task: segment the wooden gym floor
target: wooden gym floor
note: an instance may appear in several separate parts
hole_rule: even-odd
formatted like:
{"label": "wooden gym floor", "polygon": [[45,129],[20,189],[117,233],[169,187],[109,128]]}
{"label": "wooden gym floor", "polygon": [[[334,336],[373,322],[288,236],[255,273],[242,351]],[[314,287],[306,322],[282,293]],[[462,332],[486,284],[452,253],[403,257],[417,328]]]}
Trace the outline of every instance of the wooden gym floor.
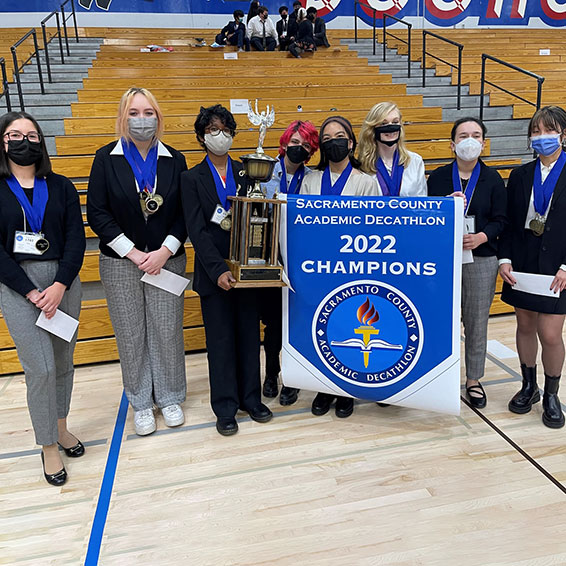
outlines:
{"label": "wooden gym floor", "polygon": [[[359,403],[352,418],[340,420],[332,413],[318,418],[309,414],[313,393],[301,392],[298,403],[285,409],[275,399],[269,402],[276,415],[272,422],[261,425],[240,417],[240,433],[228,439],[217,434],[208,401],[206,354],[187,355],[189,390],[184,427],[167,430],[158,416],[158,432],[144,439],[134,435],[131,410],[127,415],[124,432],[114,434],[122,392],[119,366],[115,363],[78,368],[70,420],[71,430],[87,443],[87,455],[75,461],[65,459],[71,480],[60,490],[46,484],[30,426],[22,375],[0,379],[0,563],[12,566],[82,565],[89,549],[87,565],[120,566],[210,566],[332,565],[517,566],[566,565],[566,429],[552,431],[541,424],[541,404],[524,417],[507,412],[507,402],[518,387],[518,358],[489,354],[485,382],[489,400],[483,419],[463,404],[460,418],[393,407],[381,408],[372,403]],[[504,316],[490,320],[490,338],[514,349],[514,317]],[[114,485],[110,484],[113,457],[117,457]]]}

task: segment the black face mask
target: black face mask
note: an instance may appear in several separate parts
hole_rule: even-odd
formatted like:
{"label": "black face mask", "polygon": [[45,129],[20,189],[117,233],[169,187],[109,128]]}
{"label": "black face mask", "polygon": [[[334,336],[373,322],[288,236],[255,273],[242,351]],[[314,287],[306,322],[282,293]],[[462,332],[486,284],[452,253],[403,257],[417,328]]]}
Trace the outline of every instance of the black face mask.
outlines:
{"label": "black face mask", "polygon": [[386,124],[388,125],[379,126],[374,128],[374,132],[375,140],[384,144],[390,147],[398,143],[399,139],[399,135],[395,140],[382,140],[382,134],[400,132],[401,128],[401,124]]}
{"label": "black face mask", "polygon": [[32,165],[39,161],[43,157],[43,153],[40,142],[30,142],[26,139],[18,141],[12,140],[8,140],[8,146],[7,155],[15,164],[22,166],[27,166]]}
{"label": "black face mask", "polygon": [[300,146],[288,146],[286,150],[286,156],[288,157],[289,161],[295,164],[298,164],[303,162],[309,157],[309,153],[304,147],[299,145]]}
{"label": "black face mask", "polygon": [[347,157],[350,152],[348,145],[350,141],[346,138],[337,138],[335,139],[327,140],[321,144],[321,147],[328,160],[335,163],[343,161]]}
{"label": "black face mask", "polygon": [[307,19],[311,21],[311,22],[315,20],[315,15],[313,14],[309,14],[308,16],[307,14]]}

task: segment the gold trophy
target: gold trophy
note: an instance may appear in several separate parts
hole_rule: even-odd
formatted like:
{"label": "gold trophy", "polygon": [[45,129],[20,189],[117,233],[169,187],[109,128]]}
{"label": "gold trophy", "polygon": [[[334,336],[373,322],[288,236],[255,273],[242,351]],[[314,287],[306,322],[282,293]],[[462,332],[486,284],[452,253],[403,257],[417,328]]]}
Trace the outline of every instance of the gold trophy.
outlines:
{"label": "gold trophy", "polygon": [[232,219],[230,249],[230,257],[226,260],[229,268],[236,282],[233,286],[239,288],[250,287],[281,287],[285,285],[282,280],[283,269],[278,260],[279,244],[279,231],[281,215],[281,207],[284,202],[278,199],[266,199],[259,183],[270,181],[277,160],[265,154],[262,148],[267,128],[273,125],[275,116],[274,108],[259,113],[256,99],[254,112],[249,102],[248,118],[253,125],[259,125],[259,142],[255,153],[245,155],[240,158],[244,164],[245,174],[255,183],[248,189],[246,197],[238,196],[228,197],[231,201]]}

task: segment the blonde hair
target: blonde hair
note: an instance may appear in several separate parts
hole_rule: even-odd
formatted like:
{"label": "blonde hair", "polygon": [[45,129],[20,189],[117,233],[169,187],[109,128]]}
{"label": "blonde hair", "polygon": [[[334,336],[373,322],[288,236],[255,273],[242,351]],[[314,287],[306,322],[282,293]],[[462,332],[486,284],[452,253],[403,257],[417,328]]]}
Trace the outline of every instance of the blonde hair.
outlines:
{"label": "blonde hair", "polygon": [[120,101],[116,123],[116,132],[119,138],[124,138],[131,143],[132,139],[129,133],[128,122],[128,117],[129,110],[132,104],[133,97],[137,94],[144,95],[156,113],[157,121],[157,130],[155,136],[154,141],[161,139],[164,131],[164,121],[163,114],[155,97],[150,91],[144,88],[132,87],[123,94]]}
{"label": "blonde hair", "polygon": [[374,128],[380,125],[393,110],[398,111],[401,128],[397,146],[399,154],[399,163],[404,166],[408,165],[410,161],[410,156],[405,146],[405,134],[402,122],[402,116],[399,108],[394,102],[382,102],[373,106],[368,113],[362,125],[359,139],[358,156],[363,171],[372,175],[376,174],[376,170],[375,166],[378,156],[378,145],[375,139]]}
{"label": "blonde hair", "polygon": [[307,16],[307,12],[305,8],[303,8],[303,7],[299,9],[296,20],[297,20],[297,23],[299,23],[305,20]]}

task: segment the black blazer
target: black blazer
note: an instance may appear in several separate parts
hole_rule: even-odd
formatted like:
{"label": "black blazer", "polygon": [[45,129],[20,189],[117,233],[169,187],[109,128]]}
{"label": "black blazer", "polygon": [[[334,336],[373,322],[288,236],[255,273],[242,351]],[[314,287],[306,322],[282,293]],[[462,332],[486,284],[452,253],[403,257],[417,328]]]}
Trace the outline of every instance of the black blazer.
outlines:
{"label": "black blazer", "polygon": [[[476,233],[483,232],[487,235],[488,241],[474,250],[473,254],[479,256],[493,256],[497,254],[498,240],[507,223],[506,215],[507,207],[507,194],[503,180],[497,171],[487,166],[480,159],[480,175],[471,201],[467,213],[470,217],[475,215]],[[461,189],[453,187],[452,174],[453,163],[438,168],[429,175],[427,183],[429,196],[446,196]]]}
{"label": "black blazer", "polygon": [[244,38],[246,35],[246,26],[241,22],[237,24],[235,21],[230,21],[220,32],[225,38],[229,35],[235,33],[241,29],[244,33]]}
{"label": "black blazer", "polygon": [[[159,157],[157,167],[157,182],[156,193],[162,196],[164,201],[158,211],[148,217],[146,221],[141,208],[139,194],[136,188],[135,177],[129,164],[123,155],[109,155],[118,142],[115,141],[103,147],[96,152],[89,179],[87,203],[87,217],[90,226],[100,239],[100,251],[106,255],[115,258],[119,257],[107,244],[122,233],[131,240],[140,251],[154,251],[160,248],[168,235],[172,235],[182,243],[186,242],[187,234],[181,210],[180,174],[187,169],[185,158],[181,153],[169,146],[165,146],[173,157]],[[184,245],[175,253],[175,257],[184,254]]]}
{"label": "black blazer", "polygon": [[295,39],[296,42],[299,42],[307,46],[315,43],[313,33],[313,25],[310,20],[306,19],[299,23],[297,33]]}
{"label": "black blazer", "polygon": [[[508,203],[507,214],[509,222],[501,237],[498,255],[500,259],[506,258],[511,260],[513,269],[517,271],[533,271],[526,266],[526,237],[529,231],[524,228],[533,185],[535,167],[537,162],[536,160],[512,170],[507,187],[508,197]],[[538,274],[555,275],[561,265],[566,263],[566,166],[562,172],[556,185],[546,221],[545,230],[541,237],[541,245],[538,260]]]}
{"label": "black blazer", "polygon": [[[194,247],[195,253],[193,288],[199,295],[206,296],[224,291],[217,284],[218,277],[229,269],[225,261],[229,256],[230,233],[211,221],[215,208],[221,204],[217,194],[213,176],[207,163],[203,161],[181,175],[181,188],[183,212],[190,240]],[[246,179],[243,175],[243,164],[232,159],[231,162],[233,175],[236,183],[238,194],[245,194],[247,187]]]}
{"label": "black blazer", "polygon": [[54,282],[59,282],[69,287],[78,274],[82,265],[86,244],[84,228],[78,193],[70,180],[63,176],[51,173],[46,176],[48,191],[48,198],[42,227],[42,231],[49,242],[49,248],[41,255],[13,253],[15,232],[24,230],[24,218],[21,206],[9,187],[5,179],[0,179],[0,282],[24,296],[37,287],[29,278],[19,264],[23,261],[39,261],[58,260],[58,267]]}
{"label": "black blazer", "polygon": [[316,18],[314,22],[314,38],[322,41],[322,45],[326,47],[330,47],[327,37],[326,32],[326,26],[325,21],[321,18]]}

